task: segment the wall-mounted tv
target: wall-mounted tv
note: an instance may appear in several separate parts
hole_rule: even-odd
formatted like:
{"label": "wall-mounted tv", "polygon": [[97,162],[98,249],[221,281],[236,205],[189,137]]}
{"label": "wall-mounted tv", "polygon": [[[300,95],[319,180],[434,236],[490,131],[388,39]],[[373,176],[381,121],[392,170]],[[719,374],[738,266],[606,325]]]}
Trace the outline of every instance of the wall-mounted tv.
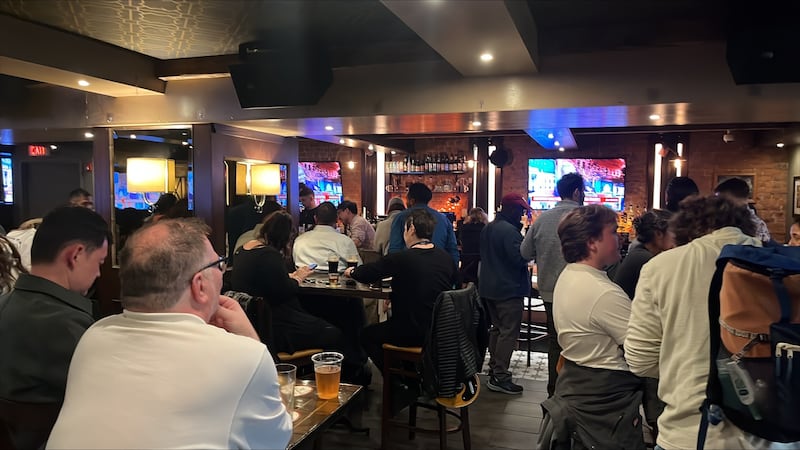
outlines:
{"label": "wall-mounted tv", "polygon": [[[148,210],[149,206],[144,200],[144,194],[140,193],[130,193],[127,189],[127,174],[124,172],[119,172],[115,171],[113,176],[114,184],[114,203],[116,209],[133,208],[139,210]],[[186,180],[188,189],[186,191],[188,202],[188,209],[193,210],[193,204],[194,200],[193,191],[193,171],[188,169]],[[149,201],[153,203],[157,202],[161,194],[156,192],[146,194]]]}
{"label": "wall-mounted tv", "polygon": [[528,199],[531,206],[534,210],[543,210],[552,208],[560,199],[556,187],[557,182],[564,174],[576,172],[582,175],[585,181],[585,204],[602,204],[610,207],[616,211],[623,211],[624,205],[625,158],[601,159],[577,158],[578,159],[556,158],[554,159],[529,159],[528,166]]}
{"label": "wall-mounted tv", "polygon": [[299,182],[303,183],[314,191],[317,205],[322,202],[329,201],[337,206],[343,199],[342,186],[341,167],[339,162],[299,162]]}

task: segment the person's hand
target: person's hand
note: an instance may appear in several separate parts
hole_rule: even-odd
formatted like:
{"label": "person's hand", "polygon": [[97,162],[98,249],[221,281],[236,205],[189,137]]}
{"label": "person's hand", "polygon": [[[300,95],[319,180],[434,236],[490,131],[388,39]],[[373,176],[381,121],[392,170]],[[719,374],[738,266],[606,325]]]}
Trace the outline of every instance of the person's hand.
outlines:
{"label": "person's hand", "polygon": [[211,317],[209,323],[225,330],[231,333],[252,338],[260,342],[260,338],[255,330],[246,314],[237,301],[229,297],[223,296],[219,296],[219,307],[215,315]]}
{"label": "person's hand", "polygon": [[296,271],[290,274],[290,277],[294,279],[299,283],[301,283],[314,271],[308,266],[304,266],[296,269]]}
{"label": "person's hand", "polygon": [[350,278],[352,277],[352,273],[354,269],[353,267],[349,267],[344,271],[343,275]]}

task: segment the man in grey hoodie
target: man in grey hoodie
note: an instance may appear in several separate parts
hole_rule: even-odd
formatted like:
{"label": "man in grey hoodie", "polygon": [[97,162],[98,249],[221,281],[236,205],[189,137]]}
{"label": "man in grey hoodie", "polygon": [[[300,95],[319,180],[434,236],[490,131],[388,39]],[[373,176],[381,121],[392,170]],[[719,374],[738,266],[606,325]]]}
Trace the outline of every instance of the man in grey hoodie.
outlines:
{"label": "man in grey hoodie", "polygon": [[520,252],[522,257],[527,260],[535,260],[538,270],[538,289],[543,300],[547,316],[547,327],[549,336],[548,365],[549,376],[547,389],[549,397],[553,394],[557,377],[556,368],[561,349],[558,343],[556,330],[553,321],[553,293],[556,281],[566,265],[561,249],[561,244],[557,232],[558,225],[562,217],[572,210],[582,205],[584,201],[584,181],[581,175],[577,173],[570,173],[563,176],[557,183],[557,191],[562,200],[551,209],[542,213],[528,231],[520,246]]}

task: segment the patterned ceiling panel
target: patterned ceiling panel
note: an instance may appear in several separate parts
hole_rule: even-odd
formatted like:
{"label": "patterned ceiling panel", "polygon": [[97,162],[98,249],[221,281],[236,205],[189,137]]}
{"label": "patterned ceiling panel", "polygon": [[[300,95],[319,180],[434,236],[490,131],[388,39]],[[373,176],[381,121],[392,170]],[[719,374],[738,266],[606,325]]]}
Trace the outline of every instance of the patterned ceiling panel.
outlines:
{"label": "patterned ceiling panel", "polygon": [[239,44],[258,39],[268,38],[277,41],[277,45],[290,34],[313,35],[330,47],[341,49],[364,47],[382,43],[412,42],[417,46],[423,41],[376,0],[2,0],[0,4],[0,12],[5,14],[89,37],[160,59],[186,58],[237,53]]}

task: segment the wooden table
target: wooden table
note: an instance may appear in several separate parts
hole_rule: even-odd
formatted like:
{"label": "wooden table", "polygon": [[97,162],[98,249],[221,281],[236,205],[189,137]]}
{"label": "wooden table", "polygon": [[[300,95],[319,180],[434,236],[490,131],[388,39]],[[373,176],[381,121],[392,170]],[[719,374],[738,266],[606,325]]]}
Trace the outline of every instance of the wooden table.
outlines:
{"label": "wooden table", "polygon": [[348,282],[355,282],[351,278],[347,278],[342,275],[340,277],[338,286],[330,286],[328,283],[328,274],[324,273],[312,273],[304,282],[300,284],[300,294],[322,295],[363,298],[384,299],[390,299],[391,288],[371,289],[368,285],[361,283],[349,284]]}
{"label": "wooden table", "polygon": [[295,388],[295,408],[293,412],[293,433],[286,450],[292,449],[304,442],[315,439],[335,422],[341,418],[354,401],[364,390],[363,386],[341,383],[338,398],[327,400],[318,399],[315,381],[308,380],[297,380]]}

